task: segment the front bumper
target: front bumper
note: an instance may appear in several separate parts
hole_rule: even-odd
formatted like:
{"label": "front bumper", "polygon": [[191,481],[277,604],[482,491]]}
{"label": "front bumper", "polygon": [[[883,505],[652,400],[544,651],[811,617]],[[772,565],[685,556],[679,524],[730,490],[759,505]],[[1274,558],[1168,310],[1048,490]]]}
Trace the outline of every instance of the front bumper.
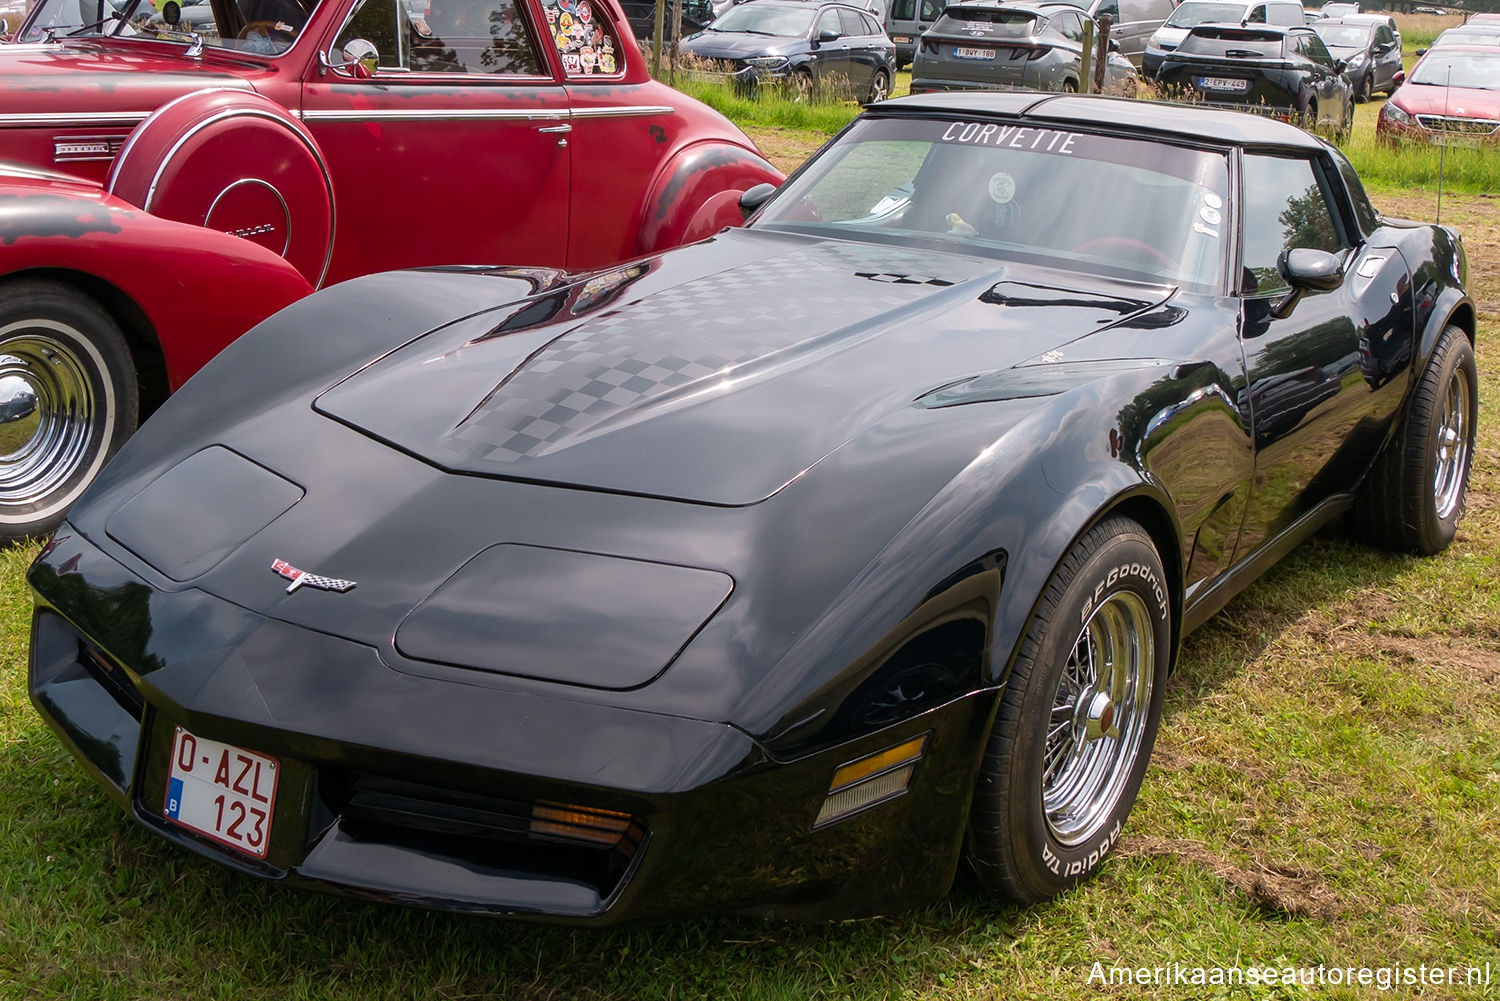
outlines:
{"label": "front bumper", "polygon": [[[946,892],[957,864],[961,830],[995,693],[971,695],[833,749],[790,762],[777,762],[754,740],[733,726],[397,673],[369,647],[258,615],[198,590],[145,581],[65,524],[29,573],[36,601],[29,682],[33,704],[90,772],[135,820],[169,840],[251,875],[387,901],[575,923],[715,912],[815,918],[880,913],[929,901]],[[166,819],[168,761],[177,729],[275,758],[282,768],[264,858],[254,858]],[[929,735],[908,793],[815,831],[812,826],[839,765],[923,733]],[[625,818],[610,844],[536,822],[541,810],[559,807]]]}

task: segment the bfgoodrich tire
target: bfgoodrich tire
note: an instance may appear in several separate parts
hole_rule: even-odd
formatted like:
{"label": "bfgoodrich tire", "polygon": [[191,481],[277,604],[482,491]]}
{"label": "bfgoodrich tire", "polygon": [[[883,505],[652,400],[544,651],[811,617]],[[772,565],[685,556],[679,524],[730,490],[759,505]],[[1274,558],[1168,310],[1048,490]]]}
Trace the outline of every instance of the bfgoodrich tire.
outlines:
{"label": "bfgoodrich tire", "polygon": [[9,540],[48,532],[60,523],[72,503],[135,428],[138,414],[138,388],[130,352],[116,323],[94,300],[66,286],[48,282],[20,280],[0,284],[0,539]]}
{"label": "bfgoodrich tire", "polygon": [[1114,846],[1138,792],[1159,723],[1171,638],[1169,599],[1161,561],[1147,533],[1133,520],[1112,516],[1088,532],[1068,554],[1050,578],[1008,680],[981,767],[967,831],[968,856],[981,883],[992,894],[1012,902],[1030,904],[1049,899],[1093,875]]}
{"label": "bfgoodrich tire", "polygon": [[1385,548],[1424,555],[1439,553],[1451,543],[1465,507],[1468,481],[1473,458],[1477,403],[1477,370],[1472,346],[1462,329],[1451,326],[1444,331],[1414,391],[1400,429],[1381,454],[1359,492],[1352,515],[1354,530],[1367,542]]}

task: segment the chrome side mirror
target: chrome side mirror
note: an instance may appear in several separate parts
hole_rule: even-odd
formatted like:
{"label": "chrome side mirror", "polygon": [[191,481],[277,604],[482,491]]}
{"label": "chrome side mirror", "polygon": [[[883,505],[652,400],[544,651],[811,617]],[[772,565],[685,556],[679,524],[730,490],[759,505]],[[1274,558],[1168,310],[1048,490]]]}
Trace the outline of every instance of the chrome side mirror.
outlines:
{"label": "chrome side mirror", "polygon": [[330,59],[328,54],[320,51],[318,56],[320,65],[324,68],[347,74],[357,79],[370,79],[375,75],[379,65],[379,53],[377,47],[371,42],[362,38],[355,38],[346,43],[340,53],[340,61],[335,62]]}

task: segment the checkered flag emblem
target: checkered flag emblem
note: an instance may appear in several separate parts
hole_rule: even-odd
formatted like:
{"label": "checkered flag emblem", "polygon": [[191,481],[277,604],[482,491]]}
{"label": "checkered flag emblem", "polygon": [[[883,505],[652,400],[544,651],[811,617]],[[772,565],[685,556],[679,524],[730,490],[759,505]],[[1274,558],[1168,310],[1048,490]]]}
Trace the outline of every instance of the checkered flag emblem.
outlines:
{"label": "checkered flag emblem", "polygon": [[312,574],[298,569],[280,559],[274,559],[272,569],[281,576],[292,581],[291,585],[286,588],[286,593],[290,594],[302,586],[306,586],[343,593],[353,589],[356,585],[355,581]]}

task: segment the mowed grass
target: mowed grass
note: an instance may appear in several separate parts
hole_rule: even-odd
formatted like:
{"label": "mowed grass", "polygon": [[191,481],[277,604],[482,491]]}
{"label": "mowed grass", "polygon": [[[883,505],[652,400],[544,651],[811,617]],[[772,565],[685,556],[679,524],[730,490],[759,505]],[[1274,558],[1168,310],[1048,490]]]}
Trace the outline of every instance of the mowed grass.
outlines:
{"label": "mowed grass", "polygon": [[[1479,306],[1480,432],[1468,511],[1454,547],[1432,560],[1381,554],[1330,529],[1304,544],[1187,641],[1168,698],[1155,758],[1119,849],[1095,882],[1053,903],[1025,910],[994,906],[964,881],[938,905],[873,921],[799,925],[744,919],[702,919],[603,931],[562,929],[368,904],[257,882],[165,844],[135,826],[96,788],[31,709],[24,693],[29,610],[22,575],[35,546],[0,551],[0,999],[559,999],[766,999],[1253,998],[1494,997],[1500,990],[1500,390],[1500,222],[1493,199],[1459,194],[1444,201],[1444,219],[1465,231]],[[1323,988],[1102,987],[1089,979],[1094,966],[1479,966],[1494,970],[1489,987]],[[1434,193],[1375,184],[1372,194],[1385,211],[1430,220]]]}

